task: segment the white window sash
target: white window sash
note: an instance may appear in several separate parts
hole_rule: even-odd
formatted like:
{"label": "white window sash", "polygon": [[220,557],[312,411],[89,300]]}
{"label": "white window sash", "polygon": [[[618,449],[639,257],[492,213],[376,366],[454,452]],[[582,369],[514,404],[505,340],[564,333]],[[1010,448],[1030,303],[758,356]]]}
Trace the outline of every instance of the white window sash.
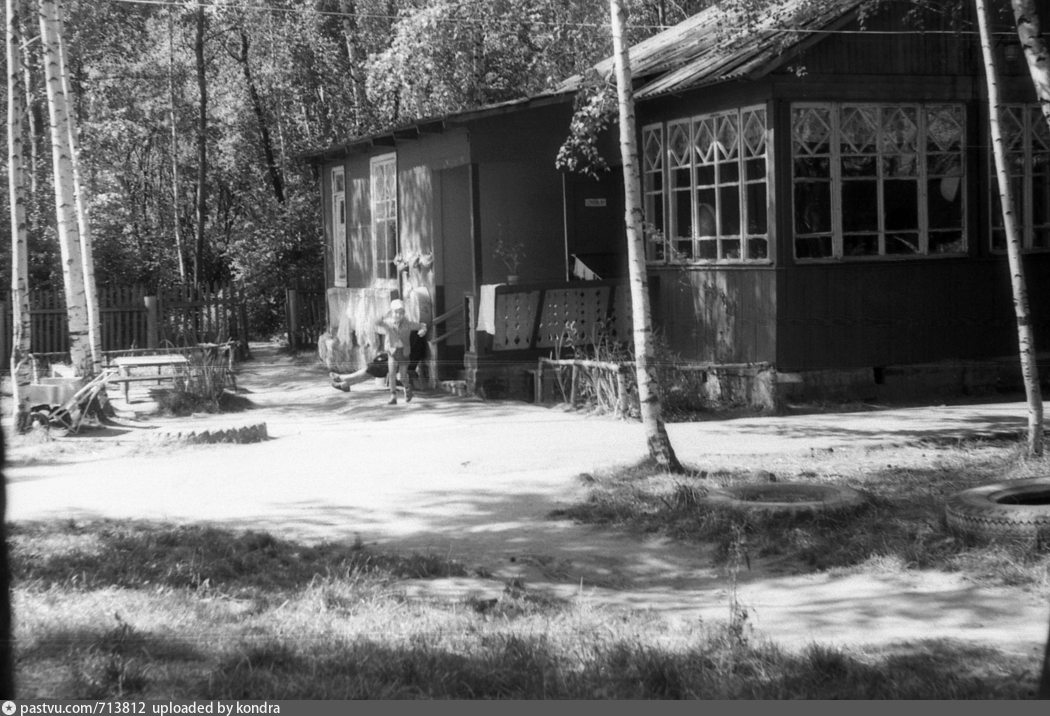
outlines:
{"label": "white window sash", "polygon": [[331,176],[332,201],[331,206],[332,214],[333,260],[333,282],[335,287],[347,287],[348,283],[347,250],[347,220],[345,181],[345,173],[342,167],[332,169]]}
{"label": "white window sash", "polygon": [[[969,244],[965,190],[961,189],[962,251],[930,254],[929,241],[931,233],[929,210],[929,157],[927,108],[937,106],[959,107],[962,115],[961,124],[964,135],[966,126],[965,106],[958,103],[864,103],[795,102],[789,107],[793,117],[796,110],[821,109],[828,111],[831,130],[829,144],[831,194],[830,196],[832,256],[822,258],[799,258],[795,252],[795,243],[798,238],[794,230],[795,216],[795,185],[799,182],[794,173],[794,162],[797,157],[794,145],[794,124],[792,120],[791,155],[792,165],[791,194],[792,250],[796,261],[808,263],[831,260],[892,260],[947,257],[964,255]],[[842,132],[841,121],[842,109],[851,107],[872,107],[878,109],[879,131],[882,125],[884,110],[898,108],[911,108],[915,110],[917,129],[917,141],[915,150],[917,158],[917,191],[918,253],[900,254],[887,253],[886,244],[887,239],[885,200],[886,181],[893,179],[885,175],[882,159],[885,155],[877,145],[873,154],[877,162],[876,180],[877,184],[878,253],[847,257],[844,250],[845,235],[843,221]],[[965,156],[959,151],[962,162],[961,187],[966,183]]]}
{"label": "white window sash", "polygon": [[[397,276],[392,274],[391,263],[396,255],[399,242],[398,221],[398,198],[396,153],[389,153],[371,158],[370,164],[370,202],[371,206],[373,273],[375,279],[381,281],[396,280]],[[389,246],[386,242],[388,237],[387,228],[393,223],[394,247]],[[393,180],[393,187],[386,185],[391,176]],[[386,191],[390,191],[391,195],[387,196]]]}
{"label": "white window sash", "polygon": [[[650,125],[643,127],[643,139],[649,136],[649,132],[662,131],[664,149],[663,160],[663,227],[665,249],[663,259],[650,259],[650,263],[698,264],[769,263],[771,252],[769,245],[773,217],[769,214],[771,138],[769,134],[769,119],[766,105],[758,104]],[[722,150],[717,146],[712,148],[715,202],[715,235],[699,237],[700,220],[697,196],[697,167],[710,165],[698,162],[695,144],[699,125],[710,122],[715,130],[714,141],[722,119],[728,117],[735,118],[736,133],[734,162],[737,168],[737,179],[731,182],[723,181]],[[749,233],[748,188],[759,184],[765,185],[766,231],[761,233]],[[745,116],[760,114],[763,120],[764,139],[761,154],[748,155],[744,134],[746,127]],[[730,235],[722,235],[723,220],[722,191],[728,187],[736,187],[738,233]],[[688,163],[678,164],[673,158],[671,138],[677,129],[685,129],[688,151]],[[690,236],[683,236],[678,229],[680,223],[678,195],[682,192],[688,193]],[[759,179],[748,179],[747,174],[747,159],[764,159],[765,175]],[[766,257],[751,258],[751,240],[760,239],[767,241]],[[716,259],[697,258],[703,242],[716,242]],[[689,176],[688,185],[676,186],[673,181],[674,170],[687,168]],[[739,258],[724,258],[726,240],[739,243]],[[691,257],[674,258],[679,242],[691,244]]]}

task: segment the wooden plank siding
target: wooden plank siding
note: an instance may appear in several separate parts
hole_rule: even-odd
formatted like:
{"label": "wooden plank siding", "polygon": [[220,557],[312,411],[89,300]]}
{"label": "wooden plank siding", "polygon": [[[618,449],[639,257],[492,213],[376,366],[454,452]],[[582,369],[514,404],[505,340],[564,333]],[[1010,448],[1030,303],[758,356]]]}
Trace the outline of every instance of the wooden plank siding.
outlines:
{"label": "wooden plank siding", "polygon": [[770,269],[671,268],[650,271],[650,275],[659,277],[653,283],[654,323],[667,339],[670,349],[688,361],[730,363],[771,361],[775,358],[776,332],[776,273]]}
{"label": "wooden plank siding", "polygon": [[[910,261],[801,266],[777,271],[778,307],[776,334],[779,342],[775,362],[781,370],[805,370],[896,365],[960,359],[977,360],[1016,355],[1018,349],[1008,271],[1003,259],[963,259],[936,261]],[[1039,350],[1050,350],[1050,256],[1032,254],[1025,259],[1037,344]]]}

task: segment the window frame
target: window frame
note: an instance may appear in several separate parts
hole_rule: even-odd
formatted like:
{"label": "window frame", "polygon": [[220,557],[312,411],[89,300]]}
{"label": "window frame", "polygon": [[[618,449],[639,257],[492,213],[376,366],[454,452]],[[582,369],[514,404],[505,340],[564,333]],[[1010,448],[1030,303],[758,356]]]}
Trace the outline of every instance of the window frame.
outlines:
{"label": "window frame", "polygon": [[[792,102],[788,108],[790,119],[790,197],[791,253],[796,263],[814,263],[834,261],[886,261],[920,259],[953,258],[969,255],[970,233],[968,210],[966,152],[967,130],[966,104],[959,102]],[[909,151],[884,151],[882,146],[883,111],[913,109],[916,118],[915,157],[916,208],[918,251],[911,253],[887,252],[887,238],[895,232],[886,226],[887,213],[885,203],[888,182],[912,179],[886,174],[884,158],[910,156]],[[874,108],[878,111],[873,151],[869,152],[845,152],[846,156],[870,156],[875,160],[876,210],[877,229],[846,232],[843,219],[845,183],[862,179],[844,179],[842,165],[844,136],[842,132],[842,121],[845,111],[852,108]],[[802,156],[796,149],[796,111],[807,109],[825,110],[828,114],[828,153],[809,153],[810,157],[827,157],[830,166],[828,175],[830,223],[828,231],[800,232],[796,214],[797,184],[816,183],[817,179],[798,176],[798,161]],[[959,194],[959,228],[931,227],[929,181],[939,179],[957,179],[956,190]],[[958,125],[961,133],[958,148],[950,151],[931,146],[929,138],[930,114],[934,108],[949,108],[958,114]],[[829,256],[799,257],[799,239],[815,239],[830,237],[832,250]],[[860,236],[877,234],[878,253],[847,254],[845,250],[847,236]],[[961,250],[930,252],[930,239],[933,234],[956,234],[960,234]],[[958,175],[938,173],[931,170],[931,156],[958,155]],[[911,233],[902,229],[895,233]]]}
{"label": "window frame", "polygon": [[332,167],[330,176],[331,186],[331,200],[332,234],[333,250],[332,254],[333,266],[333,286],[344,288],[348,286],[348,266],[347,227],[348,217],[346,197],[345,166]]}
{"label": "window frame", "polygon": [[[1044,223],[1037,226],[1035,220],[1035,154],[1050,155],[1050,146],[1037,152],[1035,148],[1035,126],[1046,128],[1046,121],[1039,103],[1004,103],[1001,107],[1005,110],[1020,110],[1023,121],[1021,132],[1021,149],[1023,153],[1023,173],[1019,175],[1012,174],[1010,178],[1017,177],[1021,180],[1021,197],[1014,196],[1015,202],[1020,201],[1021,250],[1027,253],[1037,253],[1050,251],[1050,207],[1043,208],[1046,215]],[[995,255],[1005,255],[1007,251],[1000,204],[998,172],[993,151],[988,150],[989,181],[986,199],[988,210],[988,250]],[[1034,239],[1039,230],[1048,236],[1046,246],[1036,246]],[[1002,232],[1004,244],[1001,248],[996,246],[996,236]],[[1004,144],[1008,144],[1009,138],[1004,136]],[[1050,127],[1043,133],[1050,134]],[[1009,152],[1011,147],[1004,147]]]}
{"label": "window frame", "polygon": [[[399,193],[396,151],[372,157],[370,161],[370,192],[372,261],[373,277],[377,283],[390,283],[396,286],[398,279],[398,272],[394,260],[399,251],[400,243],[398,214],[399,204]],[[380,181],[383,169],[388,169],[393,178],[392,197],[380,197]],[[380,245],[392,224],[392,244]]]}
{"label": "window frame", "polygon": [[[657,265],[763,265],[772,263],[773,230],[770,211],[773,146],[769,122],[770,112],[765,102],[649,124],[642,127],[642,184],[644,211],[649,226],[647,246],[647,263]],[[748,190],[758,184],[764,187],[764,232],[749,232]],[[745,138],[747,123],[752,116],[762,116],[762,139],[758,143],[761,153],[753,153]],[[713,232],[700,236],[701,212],[700,191],[713,192],[714,205],[708,213],[705,225],[713,225]],[[678,236],[678,227],[685,217],[679,215],[677,194],[688,194],[688,236]],[[712,139],[707,158],[698,158],[697,136],[702,125],[710,131]],[[731,210],[727,212],[723,199],[727,190],[736,196],[736,233],[724,232],[725,223],[734,220]],[[723,123],[730,117],[735,119],[733,147],[728,148],[718,141]],[[685,160],[672,150],[672,138],[683,130],[685,137]],[[747,177],[747,161],[762,159],[764,167],[761,177]],[[710,182],[698,187],[698,168],[708,169]],[[676,183],[676,172],[688,171],[688,185]],[[714,246],[714,257],[699,258],[704,245]],[[751,257],[758,241],[764,242],[764,255]],[[652,141],[659,146],[658,160],[649,153]],[[688,245],[688,255],[678,256],[680,245]],[[736,255],[727,257],[735,243]],[[735,166],[735,179],[732,170],[726,170],[725,166]]]}

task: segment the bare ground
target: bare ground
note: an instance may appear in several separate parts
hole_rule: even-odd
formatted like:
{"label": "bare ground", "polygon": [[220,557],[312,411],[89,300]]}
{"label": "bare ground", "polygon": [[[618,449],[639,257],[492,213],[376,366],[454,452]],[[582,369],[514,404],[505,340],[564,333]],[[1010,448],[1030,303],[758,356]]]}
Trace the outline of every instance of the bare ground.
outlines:
{"label": "bare ground", "polygon": [[[180,419],[143,416],[70,438],[14,437],[8,453],[8,520],[131,518],[181,523],[208,522],[310,541],[360,540],[381,549],[435,553],[466,563],[483,577],[406,582],[408,596],[439,599],[500,594],[507,579],[524,579],[531,590],[587,600],[597,605],[649,612],[654,619],[717,621],[729,617],[730,579],[703,548],[552,519],[549,514],[586,496],[581,474],[639,460],[646,449],[641,425],[567,412],[558,407],[472,400],[425,392],[410,404],[387,406],[383,387],[366,383],[347,395],[329,387],[326,370],[312,361],[284,356],[273,346],[258,344],[238,375],[243,412]],[[1047,596],[1021,587],[989,587],[960,575],[892,567],[841,573],[797,573],[793,566],[757,560],[737,577],[737,600],[745,606],[757,634],[792,649],[811,643],[886,645],[908,640],[952,638],[1021,653],[1037,653],[1044,645],[1048,611]],[[715,455],[791,478],[822,454],[837,453],[837,459],[892,461],[895,452],[925,439],[944,439],[1017,430],[1023,426],[1024,404],[1005,403],[782,417],[761,417],[669,425],[670,436],[682,461],[699,465]],[[252,424],[265,421],[270,439],[264,443],[199,445],[149,439],[162,430],[202,429]],[[146,392],[132,393],[132,408],[148,408]]]}

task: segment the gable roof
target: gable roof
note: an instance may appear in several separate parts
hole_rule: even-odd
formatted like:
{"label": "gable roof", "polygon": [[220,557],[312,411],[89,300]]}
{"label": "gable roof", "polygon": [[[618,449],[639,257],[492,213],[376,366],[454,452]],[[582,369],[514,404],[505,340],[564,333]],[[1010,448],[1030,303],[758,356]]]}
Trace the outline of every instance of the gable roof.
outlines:
{"label": "gable roof", "polygon": [[[775,0],[759,15],[745,18],[744,13],[713,6],[666,30],[630,47],[631,72],[635,82],[635,99],[639,100],[732,80],[760,76],[780,64],[781,58],[814,39],[815,32],[834,28],[854,18],[856,9],[869,0]],[[584,85],[583,76],[577,75],[562,82],[557,91],[575,91]],[[593,67],[601,76],[610,76],[614,70],[614,58],[609,58]]]}
{"label": "gable roof", "polygon": [[[759,77],[777,67],[796,50],[821,39],[820,31],[836,28],[852,20],[858,8],[872,0],[770,0],[769,6],[758,16],[747,18],[740,12],[713,6],[633,46],[629,50],[636,100],[641,101],[658,96],[733,80]],[[575,75],[562,82],[554,89],[534,96],[419,120],[354,139],[339,146],[303,154],[300,158],[316,162],[344,156],[351,150],[378,144],[387,145],[407,135],[439,131],[447,125],[459,124],[487,116],[570,100],[586,83],[584,75]],[[592,68],[602,76],[610,76],[614,68],[614,58],[609,57]]]}

